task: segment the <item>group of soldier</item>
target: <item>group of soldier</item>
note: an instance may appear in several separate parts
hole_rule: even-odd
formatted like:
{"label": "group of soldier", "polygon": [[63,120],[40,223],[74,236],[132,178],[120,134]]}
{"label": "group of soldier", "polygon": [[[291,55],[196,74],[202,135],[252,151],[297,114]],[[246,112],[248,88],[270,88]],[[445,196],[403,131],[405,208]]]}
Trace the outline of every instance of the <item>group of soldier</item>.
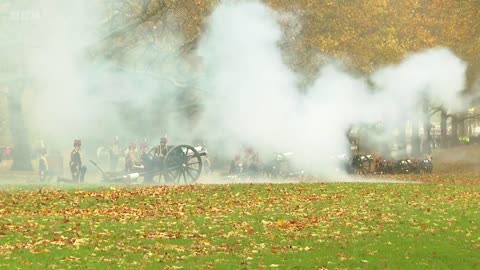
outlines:
{"label": "group of soldier", "polygon": [[[80,183],[84,181],[87,168],[82,162],[81,153],[80,154],[82,143],[80,139],[76,139],[73,143],[73,148],[70,153],[70,157],[69,166],[72,177],[71,179],[60,177],[58,179],[59,181]],[[38,165],[40,181],[45,181],[47,178],[52,176],[51,172],[49,169],[49,163],[47,157],[47,152],[45,147],[42,147],[39,151],[40,156]]]}
{"label": "group of soldier", "polygon": [[[139,154],[138,152],[136,143],[131,143],[125,156],[124,166],[125,173],[129,174],[137,171],[138,169],[148,171],[152,169],[154,161],[152,159],[160,160],[164,159],[168,152],[168,139],[165,135],[165,137],[161,138],[159,146],[153,148],[149,154],[149,147],[144,143],[141,144]],[[146,182],[153,182],[153,175],[146,174],[144,178]],[[117,160],[111,162],[118,162],[118,158]]]}
{"label": "group of soldier", "polygon": [[[130,143],[124,157],[124,169],[125,173],[132,173],[139,169],[143,169],[151,166],[151,154],[156,158],[163,158],[167,155],[168,149],[168,140],[166,136],[161,138],[159,146],[152,149],[152,153],[148,153],[149,148],[146,143],[142,143],[138,151],[136,143]],[[82,143],[80,139],[75,139],[73,143],[73,148],[70,154],[69,167],[71,175],[71,179],[62,177],[57,178],[61,182],[65,182],[80,183],[84,182],[87,168],[82,161],[81,152]],[[118,162],[122,155],[122,150],[119,144],[118,136],[116,137],[109,152],[110,152],[110,169],[115,172]],[[42,148],[40,151],[40,156],[38,165],[39,171],[39,176],[41,181],[45,181],[49,175],[49,171],[46,148]],[[147,175],[145,179],[146,181],[150,181],[154,178]]]}

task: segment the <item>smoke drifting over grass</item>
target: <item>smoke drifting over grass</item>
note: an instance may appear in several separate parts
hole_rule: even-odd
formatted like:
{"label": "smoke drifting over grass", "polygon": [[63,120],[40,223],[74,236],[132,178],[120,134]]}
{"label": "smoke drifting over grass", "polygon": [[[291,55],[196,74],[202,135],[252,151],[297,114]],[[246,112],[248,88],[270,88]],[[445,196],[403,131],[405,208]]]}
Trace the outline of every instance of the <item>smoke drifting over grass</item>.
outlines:
{"label": "smoke drifting over grass", "polygon": [[[92,142],[109,142],[116,135],[127,137],[151,137],[156,144],[160,136],[167,132],[174,143],[188,143],[197,136],[207,138],[209,145],[220,145],[223,157],[230,158],[245,145],[254,146],[264,158],[269,158],[272,152],[292,151],[296,153],[299,165],[314,173],[329,175],[335,171],[337,161],[330,157],[348,152],[349,146],[345,133],[353,124],[383,121],[388,131],[394,130],[400,122],[419,114],[420,103],[425,95],[437,104],[453,109],[461,109],[462,102],[458,94],[463,90],[466,65],[447,49],[437,48],[409,55],[402,63],[381,68],[369,78],[352,76],[336,63],[326,64],[319,72],[317,79],[306,92],[299,90],[301,76],[292,71],[284,61],[279,46],[284,36],[277,20],[280,16],[260,1],[223,1],[208,19],[208,27],[201,37],[195,54],[202,59],[202,69],[198,74],[178,67],[190,66],[188,61],[178,54],[177,48],[168,50],[161,46],[151,46],[140,41],[134,44],[129,52],[125,52],[120,62],[90,54],[91,46],[103,37],[106,31],[103,23],[108,1],[101,1],[88,5],[83,1],[65,3],[58,1],[37,3],[43,17],[27,36],[28,42],[36,45],[27,50],[26,64],[34,81],[35,99],[27,109],[31,129],[51,143],[69,147],[74,138],[87,138]],[[186,115],[178,98],[186,93],[204,95],[199,105],[203,108],[194,123]],[[181,44],[182,36],[172,37],[172,44]],[[199,88],[201,92],[190,91]]]}

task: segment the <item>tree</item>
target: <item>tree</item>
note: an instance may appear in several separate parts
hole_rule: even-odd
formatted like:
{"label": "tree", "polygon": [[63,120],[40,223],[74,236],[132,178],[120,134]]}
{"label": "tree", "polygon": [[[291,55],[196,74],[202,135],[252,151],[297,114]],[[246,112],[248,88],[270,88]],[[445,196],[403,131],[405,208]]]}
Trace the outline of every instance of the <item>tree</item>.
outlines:
{"label": "tree", "polygon": [[13,140],[14,146],[12,154],[13,160],[11,170],[18,171],[32,170],[31,157],[32,150],[28,134],[28,130],[26,125],[22,107],[22,98],[24,90],[23,82],[22,80],[19,84],[12,86],[16,88],[9,92],[8,98],[9,102],[9,120],[11,131],[13,135]]}
{"label": "tree", "polygon": [[266,0],[274,9],[292,14],[296,18],[290,21],[294,28],[298,23],[302,24],[301,29],[296,35],[288,37],[284,47],[291,51],[285,53],[297,56],[288,59],[293,59],[291,64],[304,72],[316,73],[321,62],[311,60],[313,56],[320,54],[334,56],[343,60],[355,69],[367,74],[380,66],[400,61],[406,53],[417,51],[438,46],[450,47],[458,54],[469,63],[467,85],[466,89],[470,89],[474,81],[480,74],[480,24],[478,19],[480,15],[480,2],[475,0],[449,1],[436,0],[432,1],[411,0],[399,1],[387,0],[383,1],[373,0],[349,1],[340,0],[326,1],[298,0],[293,2],[286,0]]}
{"label": "tree", "polygon": [[[436,46],[448,46],[469,63],[466,92],[473,90],[472,86],[480,73],[480,2],[476,0],[448,1],[436,0],[428,1],[416,0],[394,1],[363,0],[357,1],[336,0],[326,1],[300,0],[265,0],[273,9],[281,12],[280,22],[286,33],[281,45],[286,60],[298,73],[315,76],[323,60],[332,56],[343,60],[352,71],[368,74],[382,65],[394,63],[400,61],[406,53]],[[115,68],[157,80],[159,85],[168,80],[178,91],[177,105],[191,120],[199,109],[201,93],[185,80],[172,59],[189,57],[196,47],[207,17],[220,1],[214,0],[120,0],[101,2],[107,5],[104,23],[98,30],[103,36],[89,47],[86,54],[92,62],[102,62],[109,61]],[[13,33],[5,22],[0,21],[2,45],[9,44],[9,50],[2,50],[1,63],[12,62],[7,69],[17,72],[21,63],[20,59],[3,61],[9,55],[22,55],[16,48],[20,42],[10,40],[19,33]],[[32,0],[2,1],[10,8],[16,5],[28,6]],[[441,123],[442,137],[446,135],[446,113],[442,112]],[[430,125],[430,119],[425,117],[423,125],[426,135]],[[158,107],[148,108],[152,115],[162,115]],[[12,127],[12,131],[29,133],[21,127]],[[11,108],[22,108],[14,104],[20,99],[11,97],[10,101],[15,105]],[[164,76],[162,72],[166,70],[176,70]],[[13,135],[19,138],[29,138],[26,136]],[[461,122],[462,117],[457,115],[457,120]],[[15,122],[22,123],[21,118]],[[14,89],[22,89],[17,85]],[[135,111],[139,108],[130,108]]]}
{"label": "tree", "polygon": [[4,5],[5,11],[10,12],[8,16],[2,17],[7,19],[0,21],[0,40],[4,41],[2,48],[3,54],[0,54],[0,60],[4,66],[3,70],[0,70],[4,76],[4,80],[0,82],[7,91],[8,125],[9,126],[13,143],[13,157],[12,170],[32,170],[31,157],[31,147],[29,135],[29,131],[26,124],[22,103],[23,94],[28,83],[29,79],[26,73],[25,60],[24,58],[27,45],[24,36],[31,23],[36,19],[35,14],[28,8],[31,3],[29,0],[15,2],[13,1],[5,1]]}
{"label": "tree", "polygon": [[445,110],[443,109],[441,109],[441,113],[440,128],[441,136],[440,134],[441,140],[440,145],[444,148],[448,146],[447,127],[447,122],[448,116]]}

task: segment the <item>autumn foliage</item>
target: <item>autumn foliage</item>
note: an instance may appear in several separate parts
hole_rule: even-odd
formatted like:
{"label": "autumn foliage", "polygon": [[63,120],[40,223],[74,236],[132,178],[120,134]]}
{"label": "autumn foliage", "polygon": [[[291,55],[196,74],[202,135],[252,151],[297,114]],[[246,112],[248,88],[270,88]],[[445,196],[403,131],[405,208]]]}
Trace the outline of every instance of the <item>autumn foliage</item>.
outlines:
{"label": "autumn foliage", "polygon": [[[480,10],[480,2],[474,0],[454,1],[435,0],[431,1],[413,0],[398,1],[390,0],[366,0],[356,1],[334,0],[324,1],[302,0],[293,1],[285,0],[265,0],[264,2],[280,13],[280,22],[287,32],[283,46],[285,53],[296,57],[287,58],[292,66],[305,72],[314,72],[318,67],[318,61],[311,61],[317,56],[331,56],[342,59],[356,69],[367,73],[382,65],[400,61],[407,53],[433,47],[442,46],[451,48],[470,64],[469,75],[469,85],[478,77],[480,70]],[[146,18],[144,26],[160,25],[177,33],[183,32],[188,49],[193,49],[202,31],[209,15],[220,1],[212,0],[178,1],[179,0],[159,1],[145,1],[151,5],[132,4],[133,10],[141,17]],[[174,13],[175,20],[169,21],[160,15],[168,12]]]}

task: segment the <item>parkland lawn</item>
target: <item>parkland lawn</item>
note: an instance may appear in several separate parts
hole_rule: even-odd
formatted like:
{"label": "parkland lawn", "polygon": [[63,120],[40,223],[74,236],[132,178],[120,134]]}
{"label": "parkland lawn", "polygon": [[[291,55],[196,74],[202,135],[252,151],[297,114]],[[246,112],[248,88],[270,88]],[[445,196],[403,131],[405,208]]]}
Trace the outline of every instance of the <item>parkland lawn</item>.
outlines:
{"label": "parkland lawn", "polygon": [[352,184],[202,185],[173,187],[95,188],[77,188],[68,190],[38,189],[21,190],[17,188],[0,190],[0,269],[26,268],[37,269],[110,269],[114,268],[137,269],[347,269],[480,269],[480,185],[420,184]]}

